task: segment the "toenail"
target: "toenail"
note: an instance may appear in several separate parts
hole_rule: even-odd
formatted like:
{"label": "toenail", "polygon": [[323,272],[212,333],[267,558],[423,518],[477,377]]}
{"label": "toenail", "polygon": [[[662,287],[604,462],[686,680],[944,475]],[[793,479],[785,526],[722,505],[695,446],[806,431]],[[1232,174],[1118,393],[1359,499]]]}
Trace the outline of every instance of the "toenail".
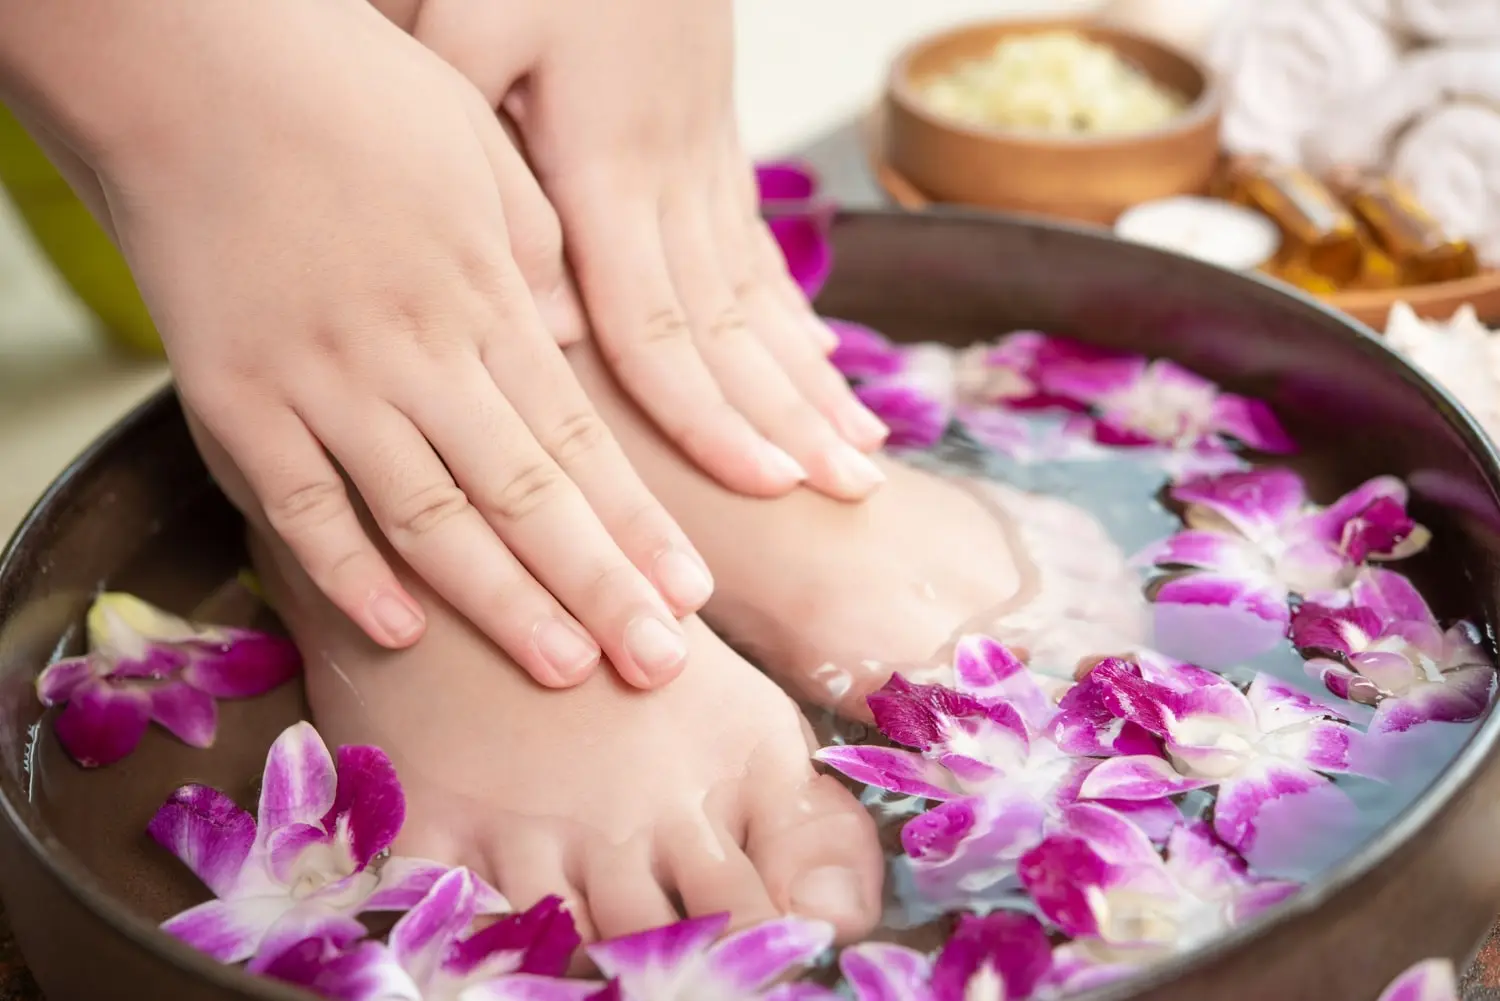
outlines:
{"label": "toenail", "polygon": [[858,873],[851,869],[839,866],[827,866],[814,869],[803,875],[793,884],[790,903],[793,911],[806,917],[833,918],[844,917],[857,918],[864,914],[865,908],[862,882]]}
{"label": "toenail", "polygon": [[541,655],[556,672],[565,684],[580,681],[593,667],[601,657],[600,648],[582,631],[568,623],[557,620],[546,620],[538,625],[534,640]]}
{"label": "toenail", "polygon": [[806,470],[789,453],[769,442],[762,442],[756,458],[759,465],[764,472],[777,481],[799,483],[805,481],[808,477]]}
{"label": "toenail", "polygon": [[713,581],[705,565],[692,555],[679,549],[671,549],[658,556],[655,568],[655,580],[664,597],[677,609],[689,612],[698,610],[707,602],[713,591]]}
{"label": "toenail", "polygon": [[870,458],[846,443],[841,442],[828,453],[830,466],[841,487],[849,493],[862,496],[870,492],[886,480],[885,474]]}
{"label": "toenail", "polygon": [[889,428],[881,419],[861,403],[851,397],[839,411],[837,417],[840,429],[844,436],[852,442],[862,447],[873,447],[883,442],[889,436]]}
{"label": "toenail", "polygon": [[685,637],[675,623],[671,626],[657,618],[640,617],[631,621],[625,632],[625,644],[628,652],[639,667],[648,675],[660,675],[669,671],[684,659],[687,653]]}

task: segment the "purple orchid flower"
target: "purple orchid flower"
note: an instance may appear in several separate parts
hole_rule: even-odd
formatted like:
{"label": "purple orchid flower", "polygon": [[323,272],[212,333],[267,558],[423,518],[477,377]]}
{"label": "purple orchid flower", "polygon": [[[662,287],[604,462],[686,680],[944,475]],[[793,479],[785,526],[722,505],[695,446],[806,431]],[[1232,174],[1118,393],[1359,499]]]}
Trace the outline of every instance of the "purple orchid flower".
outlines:
{"label": "purple orchid flower", "polygon": [[1215,838],[1203,823],[1182,824],[1169,837],[1165,861],[1141,831],[1112,812],[1085,803],[1069,807],[1058,831],[1031,850],[1021,862],[1021,878],[1039,909],[1073,941],[1059,949],[1057,971],[1075,987],[1082,974],[1113,976],[1209,940],[1291,895],[1299,888],[1295,883],[1251,877],[1243,860]]}
{"label": "purple orchid flower", "polygon": [[[1051,947],[1039,920],[1029,915],[1000,911],[985,916],[961,915],[955,932],[933,960],[910,948],[884,943],[864,943],[843,950],[839,964],[856,1001],[1026,1001],[1047,979],[1052,962]],[[839,996],[830,991],[822,995],[831,1001]]]}
{"label": "purple orchid flower", "polygon": [[1456,972],[1451,961],[1446,959],[1429,959],[1414,965],[1395,979],[1380,996],[1378,1001],[1459,1001],[1459,992]]}
{"label": "purple orchid flower", "polygon": [[308,928],[284,924],[268,934],[249,971],[303,987],[333,1001],[580,1001],[599,990],[598,982],[562,979],[581,938],[560,898],[548,896],[523,913],[511,914],[474,932],[469,930],[490,890],[468,869],[454,868],[435,883],[427,894],[395,923],[387,945],[364,939],[364,928],[356,919],[336,915]]}
{"label": "purple orchid flower", "polygon": [[1154,800],[1195,789],[1218,787],[1213,829],[1224,842],[1253,860],[1262,829],[1285,821],[1286,812],[1306,809],[1341,815],[1354,808],[1325,775],[1348,772],[1352,742],[1358,734],[1330,709],[1266,675],[1258,675],[1245,693],[1222,678],[1185,692],[1145,678],[1139,665],[1111,658],[1094,667],[1093,674],[1114,713],[1163,739],[1168,756],[1138,755],[1105,759],[1086,776],[1079,795],[1088,800]]}
{"label": "purple orchid flower", "polygon": [[836,368],[854,383],[855,395],[890,428],[886,446],[901,449],[924,449],[936,444],[954,416],[955,355],[951,347],[930,343],[897,346],[876,331],[859,324],[841,320],[827,320],[839,341],[829,358]]}
{"label": "purple orchid flower", "polygon": [[789,161],[756,165],[756,178],[763,216],[784,257],[789,273],[810,300],[815,298],[831,273],[833,261],[830,233],[833,205],[819,196],[819,184],[815,174],[804,164]]}
{"label": "purple orchid flower", "polygon": [[1496,687],[1496,671],[1474,625],[1463,621],[1444,631],[1410,580],[1394,572],[1371,567],[1351,588],[1352,604],[1339,609],[1308,603],[1300,607],[1291,622],[1291,638],[1298,649],[1320,653],[1305,663],[1310,676],[1320,678],[1334,695],[1378,708],[1370,729],[1376,733],[1399,733],[1425,721],[1460,722],[1476,719],[1488,705]]}
{"label": "purple orchid flower", "polygon": [[1171,496],[1183,505],[1187,529],[1146,550],[1138,558],[1171,570],[1156,589],[1157,645],[1176,655],[1215,666],[1253,656],[1280,642],[1290,622],[1290,595],[1329,605],[1347,604],[1349,587],[1365,562],[1403,559],[1425,548],[1430,534],[1406,514],[1407,488],[1394,477],[1373,478],[1324,509],[1311,503],[1299,476],[1286,469],[1263,469],[1189,480],[1174,487]]}
{"label": "purple orchid flower", "polygon": [[[163,930],[223,962],[237,962],[252,957],[268,934],[283,922],[304,927],[326,919],[373,911],[401,911],[414,906],[449,868],[438,863],[403,857],[382,857],[399,832],[405,817],[404,795],[391,762],[377,747],[341,746],[336,763],[312,725],[302,721],[285,730],[271,746],[263,777],[257,818],[253,817],[221,792],[201,785],[186,785],[175,791],[151,821],[147,832],[195,873],[216,897],[163,922]],[[479,905],[485,914],[509,909],[501,895],[485,887]]]}
{"label": "purple orchid flower", "polygon": [[712,997],[716,1001],[795,1001],[812,996],[805,989],[811,985],[794,983],[770,987],[793,969],[811,962],[832,945],[835,930],[828,923],[792,917],[771,920],[720,939],[730,920],[728,913],[697,918],[584,947],[587,954],[611,983],[595,997],[600,1001],[693,1001]]}
{"label": "purple orchid flower", "polygon": [[1040,388],[1049,395],[1075,401],[1094,410],[1093,433],[1102,444],[1130,447],[1166,446],[1177,451],[1209,454],[1230,452],[1230,439],[1263,453],[1290,454],[1297,448],[1265,403],[1220,390],[1214,383],[1170,361],[1116,353],[1084,345],[1069,345],[1065,342],[1055,346],[1040,373]]}
{"label": "purple orchid flower", "polygon": [[297,676],[302,662],[294,644],[283,638],[246,629],[195,626],[126,593],[101,593],[86,616],[90,653],[57,661],[45,668],[36,680],[37,695],[45,706],[65,705],[53,723],[60,745],[83,767],[98,767],[120,761],[135,749],[153,720],[188,745],[203,748],[213,745],[217,727],[216,698],[244,698],[262,694]]}
{"label": "purple orchid flower", "polygon": [[[912,684],[898,674],[867,700],[878,727],[888,738],[906,747],[842,746],[820,749],[818,759],[866,785],[939,802],[904,825],[901,836],[918,890],[928,902],[964,903],[1009,886],[1019,857],[1043,837],[1049,818],[1077,798],[1098,758],[1077,755],[1160,754],[1159,743],[1141,728],[1122,724],[1115,715],[1076,705],[1064,711],[1052,702],[1029,669],[1003,645],[986,636],[966,636],[958,642],[954,665],[955,687]],[[1163,837],[1181,818],[1171,801],[1141,797],[1114,804]]]}

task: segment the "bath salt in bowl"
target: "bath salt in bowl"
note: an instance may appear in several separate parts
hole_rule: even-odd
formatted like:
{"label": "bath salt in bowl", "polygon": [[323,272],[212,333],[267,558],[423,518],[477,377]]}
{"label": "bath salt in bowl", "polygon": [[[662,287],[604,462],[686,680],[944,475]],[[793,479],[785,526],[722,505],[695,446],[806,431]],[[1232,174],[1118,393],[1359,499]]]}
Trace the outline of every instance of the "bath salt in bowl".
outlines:
{"label": "bath salt in bowl", "polygon": [[[99,440],[46,494],[0,560],[0,890],[27,961],[51,1001],[128,996],[215,1001],[234,999],[721,1001],[1145,999],[1156,1001],[1453,1001],[1453,971],[1483,938],[1500,898],[1493,628],[1500,561],[1500,458],[1454,401],[1358,326],[1283,287],[1095,232],[965,214],[843,214],[832,223],[832,272],[811,228],[805,282],[841,339],[833,358],[914,463],[963,469],[1085,507],[1122,551],[1149,620],[1149,642],[1125,650],[1098,636],[1112,610],[1042,586],[1076,626],[1065,635],[960,635],[935,677],[893,678],[865,700],[874,725],[816,718],[820,761],[864,796],[887,847],[885,920],[876,940],[832,949],[832,926],[791,916],[732,933],[721,914],[582,947],[595,968],[584,978],[565,976],[581,942],[558,898],[517,910],[473,871],[393,853],[413,779],[378,747],[329,747],[311,723],[297,676],[298,659],[244,575],[243,526],[197,460],[176,399],[164,393]],[[1068,544],[1043,522],[1026,544],[1043,553]],[[1060,556],[1039,572],[1083,573]]]}

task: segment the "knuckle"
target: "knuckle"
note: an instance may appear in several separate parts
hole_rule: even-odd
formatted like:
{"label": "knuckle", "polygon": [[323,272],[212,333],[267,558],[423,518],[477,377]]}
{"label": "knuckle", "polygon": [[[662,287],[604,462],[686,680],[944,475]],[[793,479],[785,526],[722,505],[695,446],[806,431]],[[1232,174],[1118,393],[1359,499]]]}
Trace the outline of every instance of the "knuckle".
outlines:
{"label": "knuckle", "polygon": [[313,481],[272,496],[265,505],[267,518],[273,528],[281,535],[301,535],[326,525],[342,515],[348,508],[348,496],[341,482],[329,479]]}
{"label": "knuckle", "polygon": [[470,510],[471,504],[464,492],[452,483],[433,485],[419,490],[394,507],[392,522],[395,533],[406,538],[421,538],[428,535],[441,526]]}
{"label": "knuckle", "polygon": [[679,309],[672,307],[657,310],[646,317],[641,329],[641,342],[648,346],[661,346],[684,342],[690,339],[690,329],[685,317]]}
{"label": "knuckle", "polygon": [[483,512],[486,516],[508,522],[521,521],[552,499],[564,486],[564,478],[559,467],[550,461],[540,460],[519,468],[497,492],[482,499]]}
{"label": "knuckle", "polygon": [[567,465],[594,453],[609,440],[609,435],[599,417],[594,413],[585,411],[569,415],[558,424],[545,443],[548,452],[562,465]]}
{"label": "knuckle", "polygon": [[737,340],[748,335],[749,331],[744,315],[737,306],[729,306],[720,311],[710,322],[705,331],[705,338],[712,341],[722,341]]}

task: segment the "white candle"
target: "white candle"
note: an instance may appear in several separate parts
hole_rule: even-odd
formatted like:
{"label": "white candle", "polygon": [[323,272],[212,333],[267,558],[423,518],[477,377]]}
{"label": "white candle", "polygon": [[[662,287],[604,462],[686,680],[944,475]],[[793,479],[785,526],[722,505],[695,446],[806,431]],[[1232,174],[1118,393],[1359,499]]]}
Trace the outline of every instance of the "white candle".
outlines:
{"label": "white candle", "polygon": [[1119,216],[1114,232],[1122,239],[1173,251],[1233,270],[1250,270],[1262,265],[1274,256],[1281,243],[1279,230],[1273,221],[1262,213],[1224,200],[1193,196],[1180,196],[1138,204]]}

